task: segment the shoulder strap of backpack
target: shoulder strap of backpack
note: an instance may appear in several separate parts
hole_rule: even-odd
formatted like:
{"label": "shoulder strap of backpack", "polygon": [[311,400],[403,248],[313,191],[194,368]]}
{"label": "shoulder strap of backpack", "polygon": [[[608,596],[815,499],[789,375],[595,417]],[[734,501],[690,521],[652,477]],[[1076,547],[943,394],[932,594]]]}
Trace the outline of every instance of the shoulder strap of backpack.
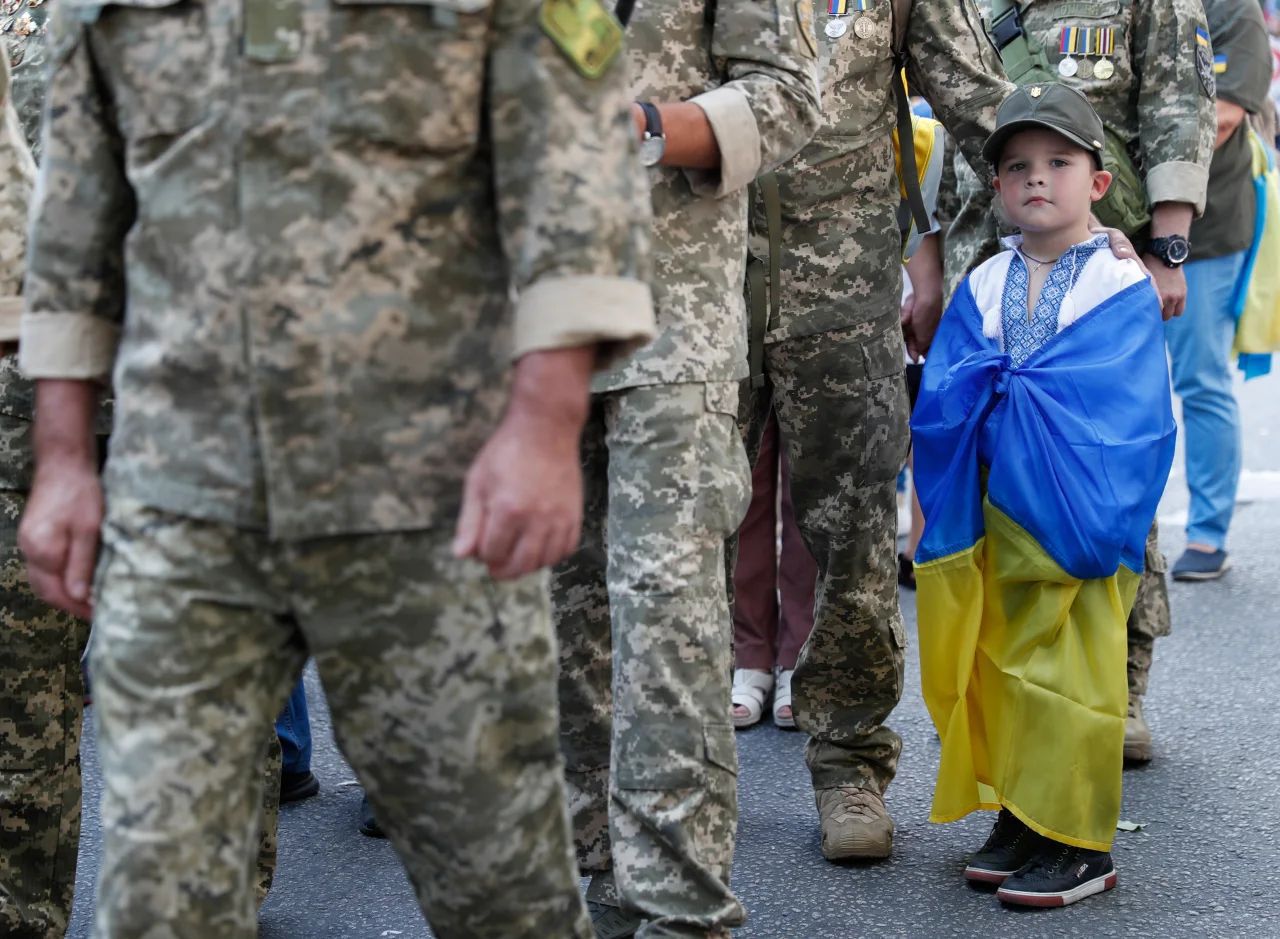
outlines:
{"label": "shoulder strap of backpack", "polygon": [[914,0],[893,0],[891,9],[893,32],[892,48],[894,65],[893,85],[897,114],[896,122],[900,156],[901,176],[912,218],[918,231],[924,232],[930,229],[930,220],[920,187],[915,155],[914,134],[911,109],[903,71],[907,63],[906,39]]}
{"label": "shoulder strap of backpack", "polygon": [[1035,78],[1034,73],[1039,72],[1042,78],[1052,80],[1053,73],[1044,50],[1023,28],[1021,16],[1022,4],[1017,0],[991,0],[990,36],[1001,58],[1008,78],[1016,85]]}

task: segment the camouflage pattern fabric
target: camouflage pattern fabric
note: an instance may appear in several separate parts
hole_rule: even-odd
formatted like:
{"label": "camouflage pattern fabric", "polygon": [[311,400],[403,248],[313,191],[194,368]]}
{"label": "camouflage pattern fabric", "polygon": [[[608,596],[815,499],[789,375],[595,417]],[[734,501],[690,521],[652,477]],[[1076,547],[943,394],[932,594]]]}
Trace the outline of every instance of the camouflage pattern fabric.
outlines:
{"label": "camouflage pattern fabric", "polygon": [[540,0],[332,4],[329,0],[181,3],[127,0],[106,6],[92,23],[68,6],[55,6],[49,28],[59,56],[50,79],[43,198],[35,205],[22,354],[24,371],[36,377],[113,377],[117,411],[105,481],[109,492],[166,510],[294,538],[451,525],[457,513],[465,469],[495,424],[505,401],[505,373],[513,355],[597,335],[631,344],[652,334],[650,295],[644,283],[648,214],[621,60],[599,82],[585,79],[539,27]]}
{"label": "camouflage pattern fabric", "polygon": [[[66,932],[71,912],[81,816],[81,792],[79,754],[84,690],[80,661],[89,629],[85,623],[44,605],[32,592],[17,544],[17,527],[33,471],[30,444],[33,386],[20,378],[13,355],[0,357],[0,605],[4,622],[0,630],[0,933],[14,939],[58,939]],[[8,58],[0,52],[0,181],[0,340],[17,339],[10,311],[17,313],[26,241],[26,214],[35,168],[22,135],[12,103]]]}
{"label": "camouflage pattern fabric", "polygon": [[12,96],[19,121],[34,158],[39,162],[41,154],[40,125],[44,94],[43,87],[47,72],[47,18],[50,7],[55,0],[0,0],[0,34],[7,49],[12,72]]}
{"label": "camouflage pattern fabric", "polygon": [[[533,350],[595,343],[604,354],[628,350],[654,331],[647,272],[648,197],[634,154],[626,71],[620,62],[588,80],[539,26],[539,0],[334,5],[324,0],[174,4],[124,0],[86,17],[55,6],[43,197],[36,203],[22,347],[24,369],[35,378],[115,378],[117,417],[104,479],[112,518],[100,567],[97,717],[105,780],[103,869],[98,909],[100,935],[252,936],[254,885],[261,895],[269,870],[253,873],[252,845],[273,826],[257,809],[263,739],[309,644],[325,677],[344,747],[367,790],[440,936],[589,936],[575,883],[556,742],[554,667],[545,583],[506,588],[444,558],[466,468],[501,414],[510,359]],[[282,561],[266,588],[260,570],[291,551],[333,564],[300,587]],[[318,608],[341,618],[289,633],[276,615]],[[357,536],[406,530],[392,548]]]}
{"label": "camouflage pattern fabric", "polygon": [[654,250],[652,283],[660,333],[653,343],[597,378],[594,417],[583,438],[588,524],[582,548],[555,574],[553,600],[561,651],[561,701],[570,798],[580,865],[589,872],[613,869],[622,905],[647,919],[639,936],[721,936],[745,917],[729,886],[736,822],[736,749],[728,717],[731,626],[724,575],[723,540],[740,524],[749,496],[749,470],[735,426],[738,380],[746,374],[746,316],[742,293],[747,243],[747,184],[796,154],[819,122],[816,53],[809,0],[637,0],[628,27],[628,53],[636,99],[663,102],[691,100],[704,110],[722,155],[718,171],[650,169]]}
{"label": "camouflage pattern fabric", "polygon": [[812,136],[819,119],[815,48],[808,25],[812,4],[806,0],[637,0],[626,34],[636,99],[659,102],[692,99],[704,108],[718,139],[723,163],[720,172],[654,167],[650,171],[655,253],[653,279],[659,334],[655,341],[597,378],[593,390],[604,391],[649,384],[739,380],[747,375],[746,314],[741,292],[747,254],[747,185],[759,174],[776,168]]}
{"label": "camouflage pattern fabric", "polygon": [[591,872],[613,867],[621,904],[648,919],[641,936],[724,936],[746,918],[729,885],[737,817],[737,761],[733,727],[728,719],[731,631],[724,579],[724,541],[742,521],[750,496],[750,472],[736,427],[737,382],[648,386],[596,396],[584,436],[585,524],[582,549],[554,571],[553,593],[560,652],[562,739],[580,868]]}
{"label": "camouflage pattern fabric", "polygon": [[575,878],[556,741],[555,672],[545,575],[503,584],[491,582],[478,564],[453,559],[446,532],[368,535],[281,544],[256,533],[116,502],[104,529],[92,653],[105,792],[102,807],[104,839],[96,923],[97,935],[245,939],[256,935],[251,859],[259,838],[264,736],[311,651],[333,709],[336,735],[403,862],[437,937],[592,937]]}
{"label": "camouflage pattern fabric", "polygon": [[1128,646],[1128,679],[1130,692],[1140,696],[1146,693],[1156,638],[1169,635],[1171,628],[1171,616],[1167,585],[1167,560],[1160,549],[1158,539],[1158,523],[1153,523],[1146,546],[1144,572],[1140,581],[1134,604],[1127,622]]}
{"label": "camouflage pattern fabric", "polygon": [[17,545],[17,525],[26,500],[20,492],[0,491],[0,603],[4,624],[0,632],[0,933],[11,939],[60,939],[68,927],[73,893],[81,817],[80,746],[83,685],[80,660],[88,632],[87,624],[44,604],[32,593]]}
{"label": "camouflage pattern fabric", "polygon": [[[1112,28],[1116,46],[1108,69],[1098,70],[1099,57],[1076,56],[1077,74],[1057,78],[1084,93],[1107,125],[1125,141],[1143,179],[1151,205],[1164,201],[1193,203],[1197,213],[1203,211],[1216,125],[1213,100],[1198,75],[1195,30],[1207,27],[1201,0],[1033,0],[1021,4],[1024,27],[1043,48],[1054,69],[1065,56],[1059,51],[1062,27]],[[991,189],[984,181],[989,169],[971,154],[967,160],[957,157],[956,172],[962,206],[948,233],[945,248],[946,293],[949,297],[967,272],[999,251],[998,236],[1007,233],[996,220]]]}
{"label": "camouflage pattern fabric", "polygon": [[[823,122],[812,142],[778,173],[783,214],[781,310],[769,324],[767,342],[778,342],[840,329],[898,311],[901,294],[901,243],[896,214],[901,198],[890,137],[895,123],[892,3],[882,1],[846,18],[831,18],[822,3],[817,15],[822,68]],[[907,34],[908,75],[912,91],[927,98],[949,133],[975,159],[994,124],[996,107],[1011,89],[992,47],[982,37],[982,26],[972,2],[934,3],[914,2]],[[853,20],[835,40],[827,35],[825,23]],[[764,233],[763,207],[757,201],[752,218],[755,232]],[[768,252],[756,242],[757,253]]]}
{"label": "camouflage pattern fabric", "polygon": [[883,794],[895,774],[902,740],[884,723],[900,698],[904,674],[905,631],[898,603],[896,552],[896,477],[907,457],[909,406],[902,376],[902,335],[896,313],[847,328],[766,345],[766,386],[753,393],[744,384],[742,416],[752,454],[771,403],[775,409],[789,458],[797,525],[819,567],[814,628],[801,652],[791,685],[797,726],[810,737],[805,755],[815,790],[853,784]]}

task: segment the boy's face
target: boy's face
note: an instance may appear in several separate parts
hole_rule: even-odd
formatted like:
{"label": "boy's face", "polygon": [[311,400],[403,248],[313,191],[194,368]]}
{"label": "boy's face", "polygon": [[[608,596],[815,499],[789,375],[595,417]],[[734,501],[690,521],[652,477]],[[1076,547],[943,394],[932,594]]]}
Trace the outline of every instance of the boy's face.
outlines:
{"label": "boy's face", "polygon": [[1069,228],[1087,223],[1092,204],[1104,195],[1111,180],[1111,173],[1097,169],[1092,154],[1059,134],[1047,129],[1033,128],[1014,133],[1005,144],[1000,156],[994,183],[1010,221],[1025,231],[1042,232]]}

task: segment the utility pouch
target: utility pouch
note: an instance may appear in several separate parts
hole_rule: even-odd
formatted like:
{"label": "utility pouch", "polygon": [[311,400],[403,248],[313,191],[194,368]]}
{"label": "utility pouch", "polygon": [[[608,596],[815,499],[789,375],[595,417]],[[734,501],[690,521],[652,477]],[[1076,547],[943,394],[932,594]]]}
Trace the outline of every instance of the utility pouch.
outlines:
{"label": "utility pouch", "polygon": [[1108,127],[1104,137],[1104,168],[1114,176],[1106,194],[1094,207],[1094,213],[1100,222],[1106,226],[1119,229],[1131,238],[1148,225],[1151,219],[1150,209],[1142,180],[1123,140]]}

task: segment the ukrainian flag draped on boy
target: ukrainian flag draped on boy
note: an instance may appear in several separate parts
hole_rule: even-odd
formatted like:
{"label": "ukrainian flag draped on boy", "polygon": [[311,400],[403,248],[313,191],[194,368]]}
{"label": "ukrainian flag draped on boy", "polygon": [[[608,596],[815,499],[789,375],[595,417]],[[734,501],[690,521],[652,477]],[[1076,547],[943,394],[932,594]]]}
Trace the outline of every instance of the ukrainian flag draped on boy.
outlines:
{"label": "ukrainian flag draped on boy", "polygon": [[1109,850],[1120,807],[1123,738],[1127,699],[1125,622],[1142,570],[1145,540],[1171,465],[1175,436],[1158,298],[1145,279],[1112,295],[1050,340],[1015,370],[996,339],[984,335],[982,317],[968,279],[957,291],[930,351],[912,424],[917,486],[927,524],[916,561],[922,678],[926,702],[943,744],[931,821],[953,821],[976,809],[1007,808],[1033,829],[1060,842],[1092,850]]}

